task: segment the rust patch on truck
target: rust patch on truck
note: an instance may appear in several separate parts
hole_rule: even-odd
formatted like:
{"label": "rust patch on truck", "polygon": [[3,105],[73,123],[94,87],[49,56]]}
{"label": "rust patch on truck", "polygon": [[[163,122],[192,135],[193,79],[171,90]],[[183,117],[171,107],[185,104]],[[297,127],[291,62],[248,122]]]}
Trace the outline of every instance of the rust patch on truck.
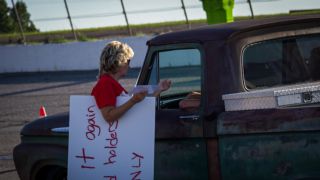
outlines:
{"label": "rust patch on truck", "polygon": [[220,167],[218,149],[218,140],[216,139],[208,139],[207,142],[208,161],[208,168],[209,172],[208,173],[209,180],[220,180]]}
{"label": "rust patch on truck", "polygon": [[239,111],[234,111],[226,112],[221,115],[218,120],[218,134],[231,134],[254,133],[272,132],[293,131],[299,131],[320,130],[320,107],[310,107],[308,108],[304,108],[298,109],[294,108],[284,109],[271,109],[261,110]]}

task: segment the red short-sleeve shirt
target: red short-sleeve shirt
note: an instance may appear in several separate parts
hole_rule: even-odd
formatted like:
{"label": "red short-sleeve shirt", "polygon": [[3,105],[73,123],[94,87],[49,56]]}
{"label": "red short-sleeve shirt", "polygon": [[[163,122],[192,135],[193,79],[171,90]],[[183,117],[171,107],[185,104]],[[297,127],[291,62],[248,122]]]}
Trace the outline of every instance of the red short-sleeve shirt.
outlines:
{"label": "red short-sleeve shirt", "polygon": [[99,80],[93,88],[91,94],[93,97],[94,95],[97,105],[100,109],[107,106],[115,106],[116,104],[116,97],[120,95],[124,92],[126,93],[125,89],[114,79],[109,75],[105,74],[105,75],[100,76]]}

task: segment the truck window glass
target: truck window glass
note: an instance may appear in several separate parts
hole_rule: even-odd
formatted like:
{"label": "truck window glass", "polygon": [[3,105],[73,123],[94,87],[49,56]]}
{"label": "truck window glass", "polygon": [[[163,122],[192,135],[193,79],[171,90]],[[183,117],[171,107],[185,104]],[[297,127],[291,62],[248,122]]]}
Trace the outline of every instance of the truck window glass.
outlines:
{"label": "truck window glass", "polygon": [[244,76],[247,88],[251,89],[258,88],[286,85],[308,82],[320,81],[320,73],[318,72],[320,68],[320,36],[318,33],[317,35],[305,36],[264,41],[258,43],[252,44],[245,49],[243,55],[243,60]]}
{"label": "truck window glass", "polygon": [[179,108],[178,102],[185,97],[190,93],[195,91],[197,92],[201,92],[201,55],[199,49],[178,49],[174,50],[160,51],[154,57],[152,69],[149,81],[149,84],[154,84],[155,81],[167,79],[172,80],[172,84],[170,89],[162,93],[160,97],[160,101],[161,107],[170,108]]}

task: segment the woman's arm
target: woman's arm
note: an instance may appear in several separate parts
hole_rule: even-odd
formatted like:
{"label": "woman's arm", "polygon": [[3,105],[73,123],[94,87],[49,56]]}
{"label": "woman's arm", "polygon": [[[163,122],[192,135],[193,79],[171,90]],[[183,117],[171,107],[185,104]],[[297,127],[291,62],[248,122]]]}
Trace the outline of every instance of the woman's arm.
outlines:
{"label": "woman's arm", "polygon": [[[137,103],[141,101],[146,97],[147,93],[147,91],[143,91],[145,92],[141,92],[134,94],[130,100],[120,106],[116,107],[112,106],[107,106],[100,109],[104,118],[107,122],[112,122],[117,120],[132,107]],[[158,90],[154,92],[154,96],[156,97],[160,95],[161,92],[165,91],[170,88],[171,84],[171,81],[169,80],[164,80],[160,82],[159,83],[159,88]]]}
{"label": "woman's arm", "polygon": [[117,120],[132,107],[136,104],[141,101],[146,97],[147,93],[148,92],[141,92],[133,95],[131,99],[125,103],[117,107],[111,106],[107,106],[100,109],[104,118],[107,122],[112,122]]}
{"label": "woman's arm", "polygon": [[160,93],[169,89],[171,85],[171,80],[162,80],[164,81],[160,81],[158,85],[159,87],[159,89],[152,94],[156,97],[160,95]]}

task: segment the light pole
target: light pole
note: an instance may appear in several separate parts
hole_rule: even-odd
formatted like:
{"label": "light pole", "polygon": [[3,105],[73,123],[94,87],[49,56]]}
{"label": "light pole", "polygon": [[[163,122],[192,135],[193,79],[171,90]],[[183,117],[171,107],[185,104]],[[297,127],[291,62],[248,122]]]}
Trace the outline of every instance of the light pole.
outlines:
{"label": "light pole", "polygon": [[26,44],[26,40],[22,26],[20,17],[17,9],[15,5],[14,0],[11,0],[12,4],[13,9],[14,7],[14,12],[15,12],[19,27],[21,36],[23,43],[24,44]]}
{"label": "light pole", "polygon": [[182,8],[183,9],[186,21],[187,24],[189,29],[191,29],[191,25],[188,19],[188,18],[186,10],[184,3],[184,0],[181,0]]}
{"label": "light pole", "polygon": [[251,0],[247,0],[248,3],[250,8],[251,14],[251,18],[254,19],[253,8],[252,7]]}
{"label": "light pole", "polygon": [[121,3],[123,12],[127,26],[128,31],[130,36],[132,36],[132,31],[129,24],[126,12],[125,10],[125,6],[124,5],[123,0],[121,0]]}
{"label": "light pole", "polygon": [[77,42],[77,37],[75,32],[74,29],[71,17],[69,11],[68,6],[66,0],[64,0],[65,7],[67,12],[68,17],[72,32],[73,32],[74,38]]}

